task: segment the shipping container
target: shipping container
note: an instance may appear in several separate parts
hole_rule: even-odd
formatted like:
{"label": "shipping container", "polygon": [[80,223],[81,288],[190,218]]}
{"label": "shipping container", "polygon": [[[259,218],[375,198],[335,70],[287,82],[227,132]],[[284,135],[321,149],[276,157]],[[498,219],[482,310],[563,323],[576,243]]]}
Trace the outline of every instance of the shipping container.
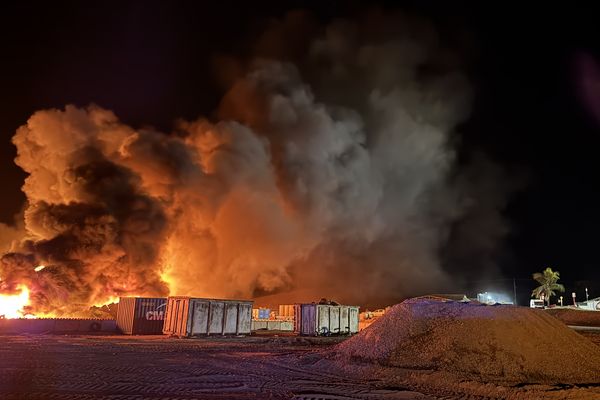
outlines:
{"label": "shipping container", "polygon": [[252,318],[255,319],[270,319],[271,317],[271,310],[267,308],[253,308],[252,311]]}
{"label": "shipping container", "polygon": [[295,312],[295,305],[291,304],[293,305],[279,305],[279,313],[278,317],[281,319],[287,319],[291,320],[294,318]]}
{"label": "shipping container", "polygon": [[355,306],[338,305],[312,304],[297,304],[295,307],[295,317],[294,330],[301,335],[324,335],[353,334],[359,332],[359,307]]}
{"label": "shipping container", "polygon": [[292,321],[278,320],[252,320],[252,326],[251,330],[254,331],[260,330],[287,331],[293,331],[294,327]]}
{"label": "shipping container", "polygon": [[177,296],[168,298],[163,333],[181,337],[201,336],[215,334],[228,335],[251,334],[252,309],[253,301],[196,298]]}
{"label": "shipping container", "polygon": [[162,334],[167,300],[166,298],[123,297],[121,297],[119,301],[117,312],[117,326],[118,330],[125,334],[131,334],[135,335],[146,334]]}

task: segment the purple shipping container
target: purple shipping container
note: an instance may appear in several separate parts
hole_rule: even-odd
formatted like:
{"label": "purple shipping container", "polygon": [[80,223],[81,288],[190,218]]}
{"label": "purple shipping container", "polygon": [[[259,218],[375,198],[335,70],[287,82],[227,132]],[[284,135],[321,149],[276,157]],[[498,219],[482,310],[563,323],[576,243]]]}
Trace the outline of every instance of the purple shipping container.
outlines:
{"label": "purple shipping container", "polygon": [[167,298],[124,297],[120,297],[117,313],[117,327],[122,333],[126,334],[139,335],[144,334],[151,335],[162,334]]}

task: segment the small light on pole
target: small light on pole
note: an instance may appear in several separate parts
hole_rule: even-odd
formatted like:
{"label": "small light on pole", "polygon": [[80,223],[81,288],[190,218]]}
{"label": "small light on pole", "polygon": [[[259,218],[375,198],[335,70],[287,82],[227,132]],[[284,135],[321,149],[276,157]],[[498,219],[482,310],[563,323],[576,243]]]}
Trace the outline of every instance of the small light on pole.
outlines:
{"label": "small light on pole", "polygon": [[586,302],[587,302],[589,298],[588,293],[588,289],[586,286],[585,290],[586,296]]}
{"label": "small light on pole", "polygon": [[563,305],[563,296],[560,296],[560,304],[562,308]]}
{"label": "small light on pole", "polygon": [[576,293],[574,292],[572,292],[573,304],[576,308],[577,307],[576,300]]}

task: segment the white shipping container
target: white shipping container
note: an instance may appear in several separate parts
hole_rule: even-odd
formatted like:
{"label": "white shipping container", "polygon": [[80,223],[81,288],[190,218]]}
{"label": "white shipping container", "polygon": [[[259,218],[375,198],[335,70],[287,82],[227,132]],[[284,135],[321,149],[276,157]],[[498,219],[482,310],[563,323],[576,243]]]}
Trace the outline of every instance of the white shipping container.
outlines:
{"label": "white shipping container", "polygon": [[293,331],[294,327],[293,321],[281,321],[280,330],[283,331]]}
{"label": "white shipping container", "polygon": [[293,331],[293,321],[277,320],[252,320],[252,331],[262,330],[285,331]]}
{"label": "white shipping container", "polygon": [[253,319],[251,323],[251,330],[253,331],[262,330],[266,330],[268,329],[267,322],[269,322],[265,320],[261,320]]}
{"label": "white shipping container", "polygon": [[168,298],[163,333],[183,337],[200,336],[216,334],[227,335],[251,334],[252,308],[253,301],[197,298],[174,296]]}
{"label": "white shipping container", "polygon": [[359,332],[359,307],[355,306],[337,305],[311,304],[300,304],[296,306],[296,319],[295,330],[302,335],[320,335],[353,334]]}

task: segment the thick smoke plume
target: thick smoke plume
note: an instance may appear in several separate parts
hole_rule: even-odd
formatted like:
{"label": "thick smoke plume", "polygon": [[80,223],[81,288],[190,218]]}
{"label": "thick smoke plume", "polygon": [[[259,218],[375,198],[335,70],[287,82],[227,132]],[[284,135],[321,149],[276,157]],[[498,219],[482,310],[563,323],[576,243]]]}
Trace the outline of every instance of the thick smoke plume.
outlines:
{"label": "thick smoke plume", "polygon": [[[220,106],[218,123],[204,119],[180,122],[172,134],[126,126],[110,111],[95,106],[37,111],[12,139],[18,150],[17,164],[29,174],[23,187],[27,200],[23,241],[3,257],[0,272],[2,290],[11,291],[21,282],[31,287],[34,312],[72,314],[92,304],[103,303],[118,295],[182,295],[239,297],[306,289],[355,303],[392,299],[438,289],[448,280],[439,258],[452,224],[469,211],[460,201],[462,188],[453,185],[455,151],[450,144],[453,130],[467,116],[471,92],[458,64],[443,47],[434,29],[421,20],[375,15],[362,22],[339,21],[322,30],[312,29],[298,46],[304,57],[302,61],[277,50],[276,44],[238,69],[246,71],[234,79]],[[263,46],[290,22],[277,23],[259,44]],[[47,265],[43,271],[33,271],[40,264]]]}

